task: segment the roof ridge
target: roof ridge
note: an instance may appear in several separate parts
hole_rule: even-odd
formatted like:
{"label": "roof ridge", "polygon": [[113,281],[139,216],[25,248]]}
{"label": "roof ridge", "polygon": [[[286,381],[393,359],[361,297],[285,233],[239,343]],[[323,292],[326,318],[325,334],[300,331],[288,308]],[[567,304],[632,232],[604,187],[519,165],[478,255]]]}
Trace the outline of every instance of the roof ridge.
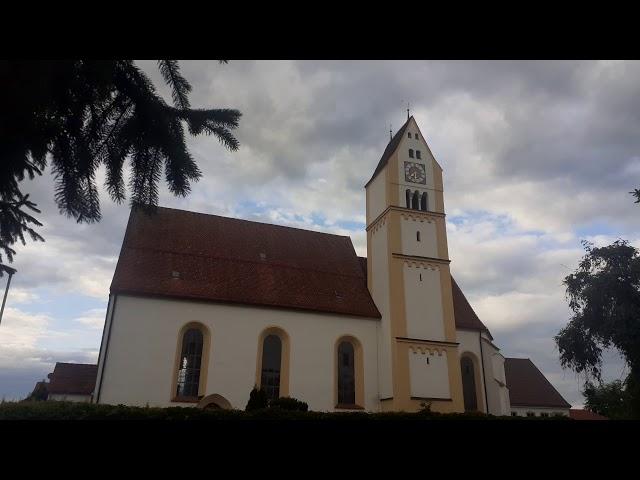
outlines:
{"label": "roof ridge", "polygon": [[191,214],[213,217],[240,222],[244,222],[261,225],[268,225],[268,226],[301,231],[324,235],[328,235],[341,238],[350,238],[350,235],[342,235],[297,227],[257,221],[255,220],[250,220],[243,218],[233,217],[215,214],[194,211],[175,208],[171,207],[157,206],[156,208],[164,210],[169,210]]}

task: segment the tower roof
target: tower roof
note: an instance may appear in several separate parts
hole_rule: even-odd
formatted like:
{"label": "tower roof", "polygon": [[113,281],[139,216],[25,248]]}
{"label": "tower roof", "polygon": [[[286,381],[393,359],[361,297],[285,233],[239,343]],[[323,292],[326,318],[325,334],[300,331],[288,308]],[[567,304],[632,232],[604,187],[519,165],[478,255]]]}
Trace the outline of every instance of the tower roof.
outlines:
{"label": "tower roof", "polygon": [[365,187],[371,182],[386,165],[388,161],[391,156],[395,151],[404,135],[406,129],[411,119],[413,119],[412,115],[402,126],[395,134],[387,145],[379,162],[371,178],[367,183]]}

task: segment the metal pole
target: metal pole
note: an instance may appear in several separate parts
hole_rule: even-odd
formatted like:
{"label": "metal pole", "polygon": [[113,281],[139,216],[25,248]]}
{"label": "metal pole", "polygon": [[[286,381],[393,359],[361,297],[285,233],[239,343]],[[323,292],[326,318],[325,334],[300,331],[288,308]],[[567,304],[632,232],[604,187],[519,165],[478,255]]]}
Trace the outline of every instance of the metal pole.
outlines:
{"label": "metal pole", "polygon": [[13,274],[15,273],[15,271],[13,272],[9,272],[9,276],[6,287],[3,300],[1,309],[0,310],[0,324],[1,322],[4,310],[8,292]]}

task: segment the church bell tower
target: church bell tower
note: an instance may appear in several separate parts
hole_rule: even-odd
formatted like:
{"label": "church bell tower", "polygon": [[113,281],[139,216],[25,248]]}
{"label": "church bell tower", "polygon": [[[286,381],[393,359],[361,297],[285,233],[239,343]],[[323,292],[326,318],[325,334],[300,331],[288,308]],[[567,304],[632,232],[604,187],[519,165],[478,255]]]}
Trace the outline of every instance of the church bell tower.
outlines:
{"label": "church bell tower", "polygon": [[412,115],[389,142],[372,177],[366,185],[367,249],[368,288],[382,316],[378,337],[380,398],[382,411],[395,410],[418,411],[423,403],[429,403],[434,412],[464,412],[461,376],[455,326],[443,196],[442,169],[433,156]]}

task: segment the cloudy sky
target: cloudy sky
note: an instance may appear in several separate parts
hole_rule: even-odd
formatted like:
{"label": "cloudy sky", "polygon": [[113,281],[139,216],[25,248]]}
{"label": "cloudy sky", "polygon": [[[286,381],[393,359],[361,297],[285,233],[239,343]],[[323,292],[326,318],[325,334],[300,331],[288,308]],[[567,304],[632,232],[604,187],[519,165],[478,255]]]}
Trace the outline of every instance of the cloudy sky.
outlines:
{"label": "cloudy sky", "polygon": [[[182,61],[183,73],[193,86],[191,105],[202,107],[233,107],[243,112],[237,135],[242,147],[230,154],[212,137],[191,138],[188,143],[204,175],[187,199],[175,199],[164,188],[160,203],[165,206],[349,235],[359,255],[366,255],[364,184],[368,181],[388,141],[390,124],[395,132],[405,120],[407,101],[434,155],[444,169],[445,204],[452,272],[479,316],[489,328],[505,356],[529,357],[573,406],[582,405],[580,378],[560,367],[552,337],[570,319],[561,279],[575,269],[582,254],[581,239],[604,245],[621,237],[640,247],[639,208],[627,192],[640,185],[640,62],[304,61],[234,61],[222,66],[216,61]],[[0,398],[23,398],[58,362],[96,362],[109,288],[129,213],[128,205],[116,205],[103,195],[103,221],[95,225],[80,225],[59,214],[53,200],[53,180],[49,174],[23,185],[41,208],[45,242],[19,247],[14,266],[19,272],[14,278],[0,330]],[[142,61],[137,63],[152,77],[162,94],[171,100],[153,61]],[[609,352],[606,372],[609,380],[626,374],[615,352]]]}

